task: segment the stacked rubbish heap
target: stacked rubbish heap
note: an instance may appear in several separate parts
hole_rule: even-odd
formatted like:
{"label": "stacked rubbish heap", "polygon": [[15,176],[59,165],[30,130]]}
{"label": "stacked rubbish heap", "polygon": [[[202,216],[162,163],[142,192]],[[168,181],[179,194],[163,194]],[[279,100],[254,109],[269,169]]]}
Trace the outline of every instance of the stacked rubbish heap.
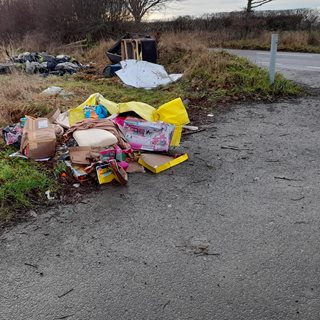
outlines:
{"label": "stacked rubbish heap", "polygon": [[44,52],[40,53],[35,52],[35,53],[26,52],[13,57],[10,57],[6,63],[0,64],[0,74],[10,73],[14,70],[22,70],[29,74],[33,74],[35,73],[43,75],[43,76],[54,75],[62,76],[66,74],[73,74],[78,72],[82,69],[86,67],[72,57],[63,54],[55,56]]}
{"label": "stacked rubbish heap", "polygon": [[161,105],[157,109],[147,104],[140,102],[116,103],[106,99],[100,93],[92,94],[82,105],[62,113],[58,108],[44,118],[34,118],[27,116],[21,119],[19,123],[8,126],[2,130],[3,137],[7,145],[18,147],[20,149],[10,156],[40,161],[54,160],[56,164],[61,163],[65,165],[66,171],[62,174],[71,175],[81,183],[94,179],[100,184],[105,184],[115,181],[124,185],[128,180],[128,174],[135,173],[143,173],[146,169],[154,173],[158,173],[188,160],[188,154],[175,151],[180,143],[183,128],[190,122],[184,102],[179,98]]}

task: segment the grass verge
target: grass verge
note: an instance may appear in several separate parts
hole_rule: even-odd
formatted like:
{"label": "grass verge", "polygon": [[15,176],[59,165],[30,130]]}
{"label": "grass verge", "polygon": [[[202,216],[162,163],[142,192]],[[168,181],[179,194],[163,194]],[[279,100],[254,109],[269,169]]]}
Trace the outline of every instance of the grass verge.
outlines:
{"label": "grass verge", "polygon": [[[79,74],[74,76],[42,78],[36,75],[27,75],[18,73],[0,77],[0,126],[16,122],[26,114],[34,116],[43,116],[56,107],[65,110],[76,107],[92,93],[99,92],[107,98],[116,102],[141,101],[156,107],[177,97],[188,98],[191,102],[193,112],[199,113],[202,108],[212,109],[219,104],[234,101],[271,100],[277,97],[292,96],[297,95],[301,92],[300,88],[280,75],[277,75],[274,85],[269,84],[267,71],[256,66],[245,59],[236,57],[226,52],[209,52],[201,44],[197,45],[193,44],[191,50],[189,44],[182,43],[180,39],[171,39],[171,41],[160,42],[160,63],[166,66],[169,72],[183,72],[184,76],[182,80],[174,84],[154,90],[125,88],[118,78],[105,79],[95,75]],[[30,207],[35,203],[44,198],[44,192],[56,185],[54,174],[45,170],[43,166],[31,161],[9,158],[8,156],[12,150],[5,150],[0,147],[0,220],[9,219],[17,209]],[[61,97],[44,97],[40,93],[50,85],[60,86],[74,95],[68,99]],[[94,51],[99,51],[95,46]]]}
{"label": "grass verge", "polygon": [[14,150],[10,149],[4,150],[0,148],[0,222],[9,220],[14,214],[16,210],[24,208],[26,209],[32,207],[32,205],[42,200],[45,200],[45,191],[53,187],[54,183],[49,174],[42,165],[31,162],[21,159],[10,158],[9,155]]}

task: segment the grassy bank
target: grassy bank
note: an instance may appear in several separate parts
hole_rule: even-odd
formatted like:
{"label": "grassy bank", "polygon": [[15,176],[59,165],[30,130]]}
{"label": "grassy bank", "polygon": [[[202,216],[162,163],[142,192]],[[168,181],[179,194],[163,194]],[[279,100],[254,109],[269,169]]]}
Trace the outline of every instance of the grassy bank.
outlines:
{"label": "grassy bank", "polygon": [[0,222],[12,218],[16,210],[31,208],[34,204],[45,201],[45,191],[53,187],[54,187],[54,182],[43,166],[39,164],[21,159],[14,159],[9,157],[9,154],[16,150],[10,149],[5,149],[3,145],[0,145]]}
{"label": "grassy bank", "polygon": [[320,31],[290,31],[276,32],[278,31],[270,32],[265,31],[258,34],[248,34],[248,36],[242,39],[235,39],[230,35],[226,34],[221,37],[213,34],[208,36],[208,42],[211,47],[216,47],[238,49],[268,50],[270,50],[271,34],[274,33],[279,33],[279,43],[278,47],[279,51],[297,52],[314,53],[320,53]]}
{"label": "grassy bank", "polygon": [[[84,59],[96,60],[97,75],[79,74],[74,76],[42,78],[36,75],[29,75],[18,73],[0,77],[0,126],[17,122],[23,115],[41,116],[58,107],[62,110],[66,110],[76,107],[92,93],[99,92],[107,98],[116,102],[141,101],[156,107],[177,97],[190,100],[193,112],[208,111],[226,102],[237,101],[271,100],[279,97],[299,95],[300,91],[298,87],[278,74],[274,85],[269,84],[267,72],[261,69],[244,59],[236,57],[224,52],[209,52],[201,42],[190,42],[186,39],[182,40],[172,36],[160,42],[160,63],[164,64],[169,72],[183,72],[184,76],[182,80],[174,84],[154,90],[149,90],[125,88],[118,78],[106,79],[102,78],[99,73],[106,62],[102,53],[105,42],[98,45],[87,52],[76,53]],[[0,201],[1,219],[9,219],[18,208],[27,208],[43,198],[45,190],[55,186],[55,178],[53,174],[44,170],[42,166],[30,161],[14,159],[9,159],[8,154],[13,151],[1,147],[0,158]],[[72,92],[73,96],[67,99],[60,97],[45,97],[40,94],[46,88],[52,85],[64,87],[65,91]]]}

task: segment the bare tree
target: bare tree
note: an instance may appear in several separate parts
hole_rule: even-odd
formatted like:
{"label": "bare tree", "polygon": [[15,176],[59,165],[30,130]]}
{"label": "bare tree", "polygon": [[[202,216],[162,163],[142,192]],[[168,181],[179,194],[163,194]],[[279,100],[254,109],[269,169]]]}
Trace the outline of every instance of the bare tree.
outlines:
{"label": "bare tree", "polygon": [[178,0],[124,0],[124,2],[125,6],[130,13],[133,17],[136,22],[140,22],[145,15],[149,12],[158,10],[165,5],[170,2],[176,1]]}
{"label": "bare tree", "polygon": [[246,10],[247,14],[248,13],[252,12],[255,8],[262,6],[267,3],[274,1],[272,0],[248,0]]}

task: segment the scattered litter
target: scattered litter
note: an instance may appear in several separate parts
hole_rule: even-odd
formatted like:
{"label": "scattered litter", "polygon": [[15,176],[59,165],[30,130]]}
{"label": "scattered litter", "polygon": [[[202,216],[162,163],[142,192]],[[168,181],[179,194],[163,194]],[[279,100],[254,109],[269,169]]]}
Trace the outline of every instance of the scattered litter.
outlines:
{"label": "scattered litter", "polygon": [[[7,127],[6,133],[13,133],[15,138],[9,141],[21,149],[10,156],[39,161],[46,161],[51,160],[48,164],[57,163],[62,166],[62,170],[57,170],[56,176],[66,182],[72,181],[71,185],[75,188],[80,188],[81,184],[93,179],[101,185],[108,184],[114,181],[122,185],[127,185],[129,173],[146,173],[145,168],[154,173],[159,173],[188,160],[188,154],[178,151],[183,129],[190,121],[185,106],[180,98],[168,102],[156,108],[141,102],[115,103],[106,99],[101,94],[97,93],[92,95],[80,106],[63,113],[58,108],[42,118],[22,117],[19,124]],[[50,87],[49,94],[59,94],[62,88],[58,87]],[[56,200],[49,189],[45,193],[48,200]],[[191,133],[198,132],[199,127],[187,126]],[[71,175],[74,179],[67,179]]]}
{"label": "scattered litter", "polygon": [[275,176],[274,179],[282,180],[291,181],[303,181],[300,179],[296,179],[288,178],[284,176]]}
{"label": "scattered litter", "polygon": [[58,296],[58,298],[61,298],[65,296],[75,290],[74,289],[73,287],[72,289],[71,289],[64,293]]}
{"label": "scattered litter", "polygon": [[155,40],[149,35],[143,35],[132,33],[127,33],[120,38],[107,52],[107,56],[112,63],[117,64],[121,62],[119,61],[130,59],[142,60],[147,61],[153,63],[157,63],[157,45]]}
{"label": "scattered litter", "polygon": [[163,66],[144,61],[132,60],[126,60],[121,62],[122,69],[116,72],[117,76],[120,78],[123,83],[129,86],[136,88],[152,89],[163,85],[167,85],[171,83],[175,82],[182,78],[183,74],[168,74]]}
{"label": "scattered litter", "polygon": [[133,118],[126,118],[126,119],[117,117],[113,120],[118,126],[122,132],[125,138],[134,150],[140,150],[160,152],[169,150],[170,145],[175,127],[174,125],[167,124],[163,122],[149,122],[141,119]]}
{"label": "scattered litter", "polygon": [[49,87],[43,91],[42,90],[41,95],[52,96],[61,96],[65,98],[71,97],[74,94],[65,91],[63,88],[55,86],[50,86],[52,87]]}
{"label": "scattered litter", "polygon": [[45,196],[46,195],[48,200],[54,200],[55,198],[51,196],[51,192],[52,191],[48,190],[45,192]]}
{"label": "scattered litter", "polygon": [[2,128],[2,132],[6,145],[15,147],[19,148],[21,143],[23,129],[23,125],[20,123],[16,123],[18,124],[10,125],[8,126],[3,129]]}
{"label": "scattered litter", "polygon": [[12,63],[1,63],[0,66],[0,75],[4,74],[8,74],[13,72],[15,69],[15,65]]}
{"label": "scattered litter", "polygon": [[289,200],[296,201],[300,201],[306,198],[304,197],[306,196],[302,196],[302,197],[295,199],[291,199]]}
{"label": "scattered litter", "polygon": [[120,70],[122,69],[120,68],[122,68],[120,63],[115,64],[106,66],[104,70],[103,69],[103,73],[104,77],[109,78],[116,76],[116,72]]}
{"label": "scattered litter", "polygon": [[16,152],[15,152],[9,155],[9,157],[13,158],[17,158],[28,159],[28,157],[27,157],[20,152],[18,151]]}
{"label": "scattered litter", "polygon": [[44,161],[51,157],[55,156],[56,146],[56,135],[54,127],[47,118],[42,118],[34,119],[36,118],[27,117],[27,122],[23,129],[22,139],[21,141],[20,152],[29,158],[40,161],[42,160]]}
{"label": "scattered litter", "polygon": [[62,137],[64,133],[64,131],[63,127],[57,124],[54,124],[54,128],[56,136],[58,137]]}
{"label": "scattered litter", "polygon": [[175,157],[163,155],[155,154],[142,154],[139,160],[139,164],[140,164],[146,168],[154,173],[159,173],[163,171],[167,170],[183,162],[188,160],[188,155],[186,154],[180,155],[176,155]]}
{"label": "scattered litter", "polygon": [[28,263],[24,263],[24,265],[37,269],[38,269],[38,265],[36,265]]}
{"label": "scattered litter", "polygon": [[37,218],[38,216],[36,212],[32,210],[31,209],[28,213],[28,215],[34,218]]}
{"label": "scattered litter", "polygon": [[7,64],[0,64],[0,74],[10,73],[14,70],[24,70],[30,74],[38,73],[45,76],[52,75],[57,75],[62,76],[65,74],[73,74],[87,67],[83,65],[71,57],[66,55],[62,55],[54,56],[44,52],[42,53],[34,53],[26,52],[10,58]]}
{"label": "scattered litter", "polygon": [[176,247],[182,248],[186,250],[186,252],[199,256],[218,256],[222,255],[218,252],[216,252],[212,251],[210,247],[211,245],[210,241],[205,237],[192,237],[186,241],[183,241],[180,245],[176,245]]}
{"label": "scattered litter", "polygon": [[211,114],[211,113],[206,116],[208,117],[214,117],[214,114]]}
{"label": "scattered litter", "polygon": [[191,247],[193,251],[194,254],[200,256],[205,256],[209,255],[216,256],[220,256],[220,253],[212,252],[208,249],[210,249],[210,242],[205,238],[194,238],[196,239],[191,239]]}
{"label": "scattered litter", "polygon": [[82,147],[107,147],[116,144],[118,140],[116,136],[110,132],[105,130],[96,128],[91,128],[93,129],[83,130],[77,130],[73,133],[73,137],[76,141],[79,146]]}
{"label": "scattered litter", "polygon": [[194,131],[198,131],[199,129],[199,127],[195,126],[184,125],[183,128],[187,130]]}
{"label": "scattered litter", "polygon": [[88,174],[85,170],[86,167],[82,165],[73,164],[69,161],[64,161],[65,165],[70,169],[73,176],[80,181],[84,181],[88,179]]}

